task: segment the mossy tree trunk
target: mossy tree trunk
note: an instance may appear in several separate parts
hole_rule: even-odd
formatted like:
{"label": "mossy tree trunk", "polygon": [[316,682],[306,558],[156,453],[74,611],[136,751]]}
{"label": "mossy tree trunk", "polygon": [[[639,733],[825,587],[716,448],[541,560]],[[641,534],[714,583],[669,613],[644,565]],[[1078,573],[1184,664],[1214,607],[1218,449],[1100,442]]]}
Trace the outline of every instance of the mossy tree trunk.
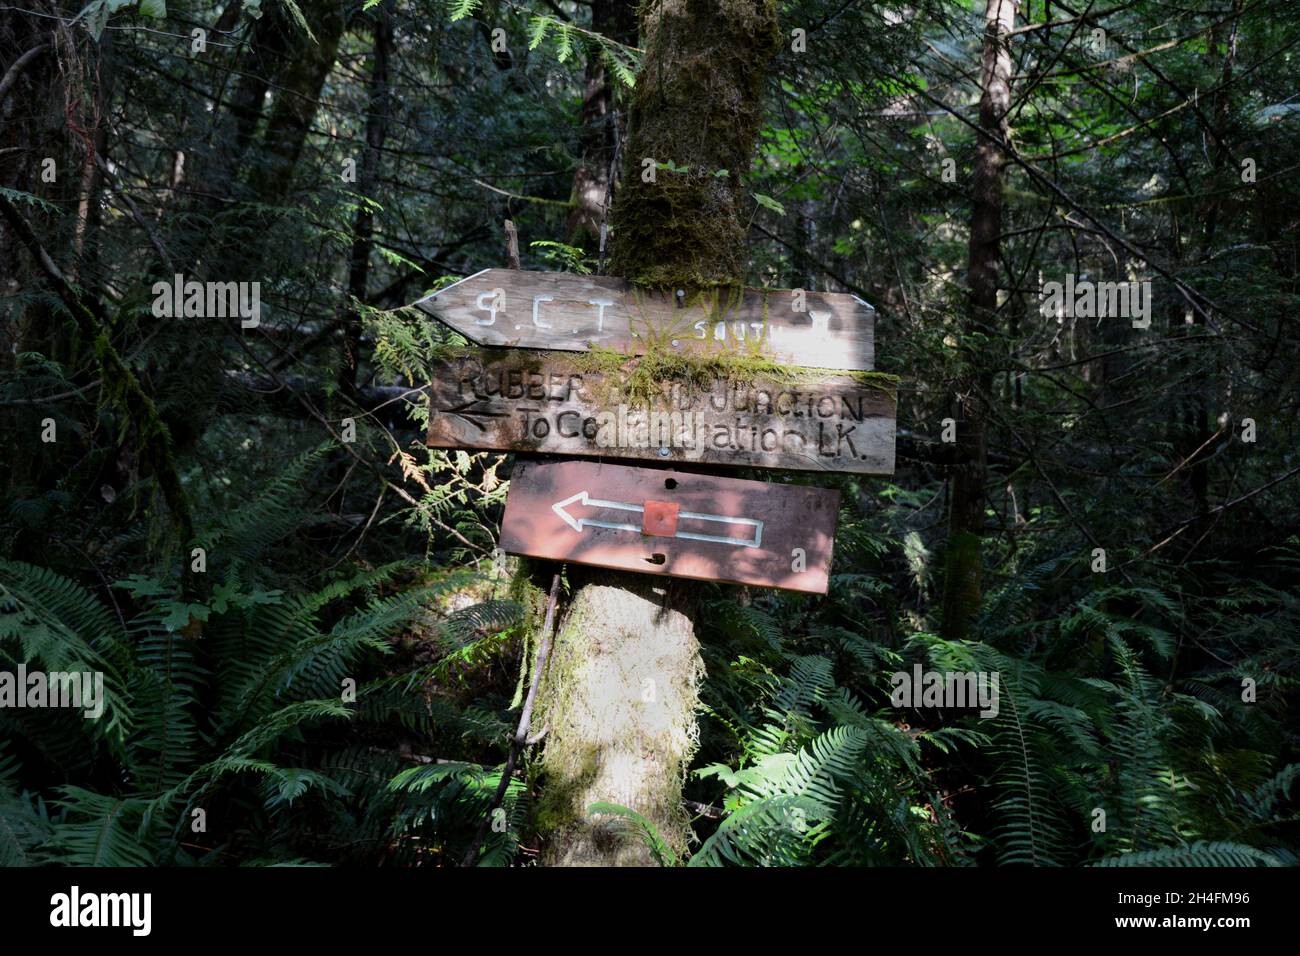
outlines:
{"label": "mossy tree trunk", "polygon": [[[695,715],[703,667],[693,626],[698,588],[687,582],[605,571],[580,571],[570,577],[577,590],[557,633],[542,692],[537,725],[546,728],[541,826],[548,838],[542,861],[551,865],[651,865],[655,858],[641,838],[615,818],[586,815],[591,804],[604,801],[632,808],[648,820],[676,852],[686,849],[689,831],[680,790],[698,737]],[[644,57],[630,113],[624,180],[613,207],[614,274],[652,285],[739,284],[744,280],[745,237],[740,180],[749,167],[761,117],[761,94],[768,60],[779,42],[774,0],[660,0],[641,6]],[[653,183],[642,178],[643,157],[688,168],[684,174],[657,168]]]}
{"label": "mossy tree trunk", "polygon": [[[359,165],[356,192],[366,200],[375,200],[392,99],[389,78],[389,60],[394,41],[391,4],[385,3],[373,12],[373,39],[371,73],[367,94],[366,148]],[[345,350],[341,384],[353,392],[356,388],[363,318],[351,301],[365,302],[373,247],[374,221],[373,207],[367,202],[360,202],[355,213],[347,287],[348,301],[344,303]]]}
{"label": "mossy tree trunk", "polygon": [[604,865],[649,866],[656,862],[646,843],[613,818],[586,815],[590,805],[602,801],[632,808],[649,820],[677,853],[686,849],[690,826],[681,804],[681,790],[689,760],[696,749],[698,686],[704,670],[693,628],[692,586],[638,575],[596,572],[585,573],[557,634],[542,690],[544,703],[539,721],[548,730],[543,761],[546,779],[540,810],[541,826],[550,832],[542,863],[561,866]]}
{"label": "mossy tree trunk", "polygon": [[[745,258],[745,217],[741,211],[742,179],[747,174],[762,121],[761,93],[769,59],[780,44],[775,0],[662,0],[646,3],[642,24],[644,57],[633,94],[624,181],[613,208],[614,252],[611,273],[652,285],[729,284],[742,281]],[[648,161],[686,170],[650,167]],[[654,168],[653,181],[648,181],[647,168]]]}
{"label": "mossy tree trunk", "polygon": [[945,568],[942,632],[947,639],[965,639],[982,600],[982,541],[986,475],[986,406],[993,383],[983,344],[996,330],[998,303],[998,279],[1006,155],[1002,145],[1008,132],[1007,113],[1010,104],[1012,64],[1009,41],[1018,4],[1015,0],[987,0],[981,74],[980,131],[974,172],[969,244],[969,307],[963,328],[964,369],[958,385],[958,444],[963,456],[952,477],[948,541]]}

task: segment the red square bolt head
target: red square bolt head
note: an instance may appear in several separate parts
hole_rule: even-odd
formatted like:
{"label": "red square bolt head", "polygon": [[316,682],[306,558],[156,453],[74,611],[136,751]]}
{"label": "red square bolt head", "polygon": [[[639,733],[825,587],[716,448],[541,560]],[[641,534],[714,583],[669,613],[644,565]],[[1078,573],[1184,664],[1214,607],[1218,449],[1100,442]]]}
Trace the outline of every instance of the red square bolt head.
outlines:
{"label": "red square bolt head", "polygon": [[643,514],[642,534],[647,536],[674,537],[677,531],[679,507],[677,503],[658,501],[646,501]]}

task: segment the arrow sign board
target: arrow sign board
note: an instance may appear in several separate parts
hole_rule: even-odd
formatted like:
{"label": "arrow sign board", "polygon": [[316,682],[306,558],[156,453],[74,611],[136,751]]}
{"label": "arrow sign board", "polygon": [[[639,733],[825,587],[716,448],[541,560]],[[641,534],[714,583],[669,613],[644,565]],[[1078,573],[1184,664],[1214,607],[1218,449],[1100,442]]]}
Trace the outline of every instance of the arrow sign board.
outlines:
{"label": "arrow sign board", "polygon": [[584,461],[537,462],[517,460],[512,475],[499,545],[508,553],[667,576],[720,581],[824,594],[827,589],[839,497],[838,491]]}
{"label": "arrow sign board", "polygon": [[734,382],[663,382],[654,406],[627,402],[608,373],[586,369],[564,353],[511,349],[475,349],[434,363],[427,444],[433,447],[532,452],[574,456],[651,460],[663,464],[684,463],[890,475],[894,469],[895,397],[891,391],[842,375]]}
{"label": "arrow sign board", "polygon": [[593,345],[630,355],[643,354],[650,345],[686,351],[748,351],[790,366],[844,370],[871,370],[874,357],[874,308],[851,294],[755,289],[656,292],[637,288],[622,279],[489,268],[424,298],[415,305],[478,345],[576,351],[586,351]]}

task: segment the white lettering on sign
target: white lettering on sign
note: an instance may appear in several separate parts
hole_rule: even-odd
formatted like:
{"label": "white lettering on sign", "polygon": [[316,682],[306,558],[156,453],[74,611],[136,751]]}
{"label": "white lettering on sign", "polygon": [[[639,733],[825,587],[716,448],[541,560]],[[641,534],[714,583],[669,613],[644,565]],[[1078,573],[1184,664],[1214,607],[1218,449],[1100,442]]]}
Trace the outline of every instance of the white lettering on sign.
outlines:
{"label": "white lettering on sign", "polygon": [[808,368],[871,370],[874,350],[874,314],[871,307],[847,293],[806,293],[801,309],[792,309],[789,301],[800,297],[781,289],[684,289],[640,287],[617,278],[493,269],[482,272],[421,299],[418,307],[481,346],[581,351],[598,348],[643,355],[648,348],[647,331],[686,352],[754,351],[782,364]]}
{"label": "white lettering on sign", "polygon": [[613,300],[605,299],[589,299],[588,304],[598,306],[597,327],[597,331],[603,331],[604,314],[605,308],[615,304]]}
{"label": "white lettering on sign", "polygon": [[476,298],[476,305],[478,309],[490,312],[490,316],[486,321],[480,318],[475,320],[476,324],[482,326],[492,326],[495,322],[500,300],[500,290],[494,290],[482,293]]}
{"label": "white lettering on sign", "polygon": [[[770,337],[771,329],[761,322],[746,322],[742,320],[733,320],[730,324],[730,330],[726,321],[715,321],[713,331],[713,339],[719,342],[726,342],[729,336],[736,341],[743,343],[748,336],[757,341],[762,341]],[[708,337],[707,320],[700,320],[695,323],[696,338],[702,340]],[[747,330],[752,330],[752,336]]]}
{"label": "white lettering on sign", "polygon": [[545,323],[540,320],[539,314],[540,304],[543,302],[553,301],[553,296],[547,295],[540,295],[533,298],[532,320],[534,325],[539,328],[548,329],[553,327],[549,323]]}

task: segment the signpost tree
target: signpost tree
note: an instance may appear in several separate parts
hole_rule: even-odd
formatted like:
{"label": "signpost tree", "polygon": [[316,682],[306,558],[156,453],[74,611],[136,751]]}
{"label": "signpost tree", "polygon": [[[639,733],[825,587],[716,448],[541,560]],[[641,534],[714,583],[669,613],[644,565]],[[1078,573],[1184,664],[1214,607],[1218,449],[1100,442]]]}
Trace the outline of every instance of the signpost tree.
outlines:
{"label": "signpost tree", "polygon": [[616,804],[637,811],[678,854],[690,834],[680,791],[697,739],[695,715],[703,669],[693,623],[701,610],[696,579],[826,593],[839,497],[835,491],[701,474],[696,465],[888,475],[894,467],[895,396],[884,378],[874,374],[874,311],[851,294],[744,288],[743,183],[761,121],[760,95],[769,61],[780,42],[774,0],[664,0],[642,6],[643,61],[631,109],[625,180],[612,213],[613,279],[488,269],[427,297],[417,305],[473,343],[435,359],[427,440],[430,446],[530,452],[516,461],[500,541],[506,552],[567,562],[573,594],[554,633],[553,649],[527,702],[509,768],[520,745],[544,738],[541,825],[549,840],[541,861],[554,865],[646,864],[654,861],[646,842],[616,816],[589,813],[593,804]]}

